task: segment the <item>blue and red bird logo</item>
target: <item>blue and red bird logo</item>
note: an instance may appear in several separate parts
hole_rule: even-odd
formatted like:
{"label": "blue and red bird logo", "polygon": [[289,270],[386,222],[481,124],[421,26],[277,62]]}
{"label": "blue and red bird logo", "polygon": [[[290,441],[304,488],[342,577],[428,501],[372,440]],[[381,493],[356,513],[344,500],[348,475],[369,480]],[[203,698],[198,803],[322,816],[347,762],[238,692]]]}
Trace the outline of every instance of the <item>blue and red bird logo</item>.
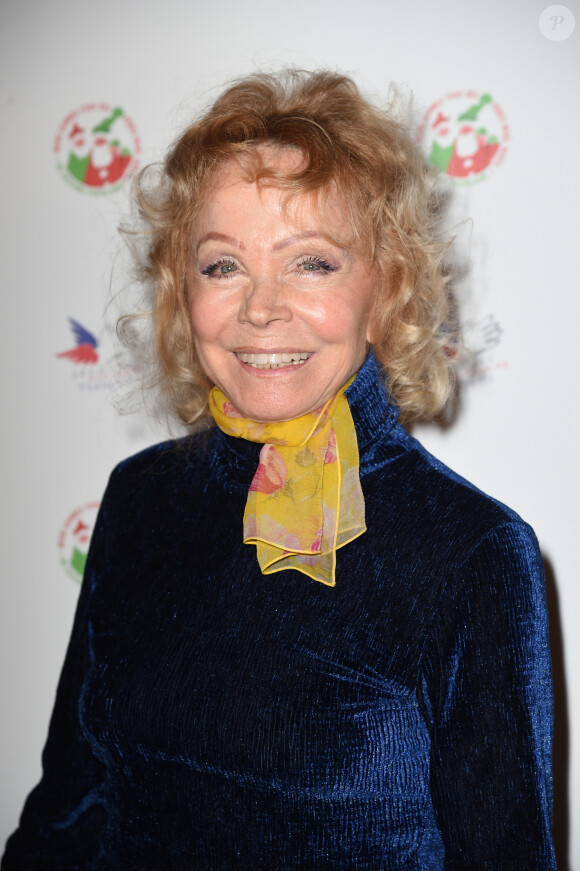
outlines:
{"label": "blue and red bird logo", "polygon": [[74,348],[56,354],[56,358],[65,358],[76,364],[95,364],[99,359],[99,355],[97,352],[98,342],[95,336],[92,334],[78,322],[71,318],[68,318],[76,344]]}

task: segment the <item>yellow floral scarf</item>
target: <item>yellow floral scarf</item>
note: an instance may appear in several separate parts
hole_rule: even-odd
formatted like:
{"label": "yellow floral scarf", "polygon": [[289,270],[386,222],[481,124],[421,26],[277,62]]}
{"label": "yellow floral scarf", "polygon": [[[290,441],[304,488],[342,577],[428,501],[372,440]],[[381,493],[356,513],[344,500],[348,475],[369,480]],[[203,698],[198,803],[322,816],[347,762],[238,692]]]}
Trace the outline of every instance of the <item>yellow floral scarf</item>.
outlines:
{"label": "yellow floral scarf", "polygon": [[258,467],[250,486],[244,514],[243,541],[256,546],[258,560],[262,573],[267,574],[286,569],[295,569],[330,586],[335,586],[336,550],[366,531],[363,495],[359,478],[359,454],[354,424],[344,392],[353,381],[354,377],[320,409],[289,421],[262,423],[243,417],[218,387],[214,387],[210,394],[210,410],[218,426],[227,434],[263,444]]}

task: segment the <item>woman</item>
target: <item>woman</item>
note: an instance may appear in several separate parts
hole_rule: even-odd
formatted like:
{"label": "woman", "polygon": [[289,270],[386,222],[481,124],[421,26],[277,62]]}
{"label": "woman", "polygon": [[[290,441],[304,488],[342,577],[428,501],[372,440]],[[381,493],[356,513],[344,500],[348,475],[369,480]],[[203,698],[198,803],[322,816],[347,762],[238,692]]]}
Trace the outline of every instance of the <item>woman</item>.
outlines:
{"label": "woman", "polygon": [[174,145],[154,190],[142,178],[138,197],[151,237],[146,274],[157,292],[152,312],[162,385],[193,436],[148,449],[115,469],[102,504],[44,755],[44,777],[25,806],[20,828],[9,842],[2,869],[104,869],[551,869],[551,690],[542,565],[533,531],[509,509],[484,495],[431,457],[397,421],[436,414],[453,389],[446,343],[448,309],[430,180],[410,139],[394,120],[365,103],[350,79],[329,73],[252,77],[230,88]]}

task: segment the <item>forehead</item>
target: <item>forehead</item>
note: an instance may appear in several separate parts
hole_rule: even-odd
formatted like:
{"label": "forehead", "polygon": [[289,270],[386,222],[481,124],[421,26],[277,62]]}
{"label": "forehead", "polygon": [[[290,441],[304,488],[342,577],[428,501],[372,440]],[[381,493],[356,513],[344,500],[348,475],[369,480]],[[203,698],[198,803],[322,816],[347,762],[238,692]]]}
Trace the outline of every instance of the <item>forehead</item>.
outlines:
{"label": "forehead", "polygon": [[240,225],[240,230],[252,222],[283,224],[294,229],[308,230],[324,228],[326,233],[343,241],[352,236],[344,217],[345,212],[343,200],[335,185],[330,184],[328,188],[303,191],[292,176],[305,167],[305,155],[297,148],[259,145],[247,160],[247,154],[240,160],[232,158],[217,167],[203,192],[195,223],[197,231],[213,229],[207,225],[216,222]]}

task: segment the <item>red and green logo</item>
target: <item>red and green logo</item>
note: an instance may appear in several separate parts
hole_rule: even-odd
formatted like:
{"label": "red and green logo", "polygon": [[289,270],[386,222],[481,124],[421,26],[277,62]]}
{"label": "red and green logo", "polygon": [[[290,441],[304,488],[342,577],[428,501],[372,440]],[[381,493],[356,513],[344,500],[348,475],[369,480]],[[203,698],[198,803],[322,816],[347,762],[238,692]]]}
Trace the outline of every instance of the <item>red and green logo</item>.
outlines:
{"label": "red and green logo", "polygon": [[87,503],[74,510],[66,519],[59,533],[58,540],[58,548],[61,564],[72,579],[80,583],[83,576],[91,536],[96,519],[100,503],[96,501]]}
{"label": "red and green logo", "polygon": [[458,184],[468,184],[483,180],[491,170],[500,165],[504,158],[510,135],[504,112],[490,94],[471,91],[458,91],[449,94],[431,105],[424,115],[418,130],[417,138],[430,162]]}
{"label": "red and green logo", "polygon": [[88,104],[69,114],[60,126],[54,142],[54,149],[58,167],[65,178],[77,189],[97,193],[109,193],[119,188],[123,182],[135,172],[141,148],[135,125],[122,108],[101,104]]}

